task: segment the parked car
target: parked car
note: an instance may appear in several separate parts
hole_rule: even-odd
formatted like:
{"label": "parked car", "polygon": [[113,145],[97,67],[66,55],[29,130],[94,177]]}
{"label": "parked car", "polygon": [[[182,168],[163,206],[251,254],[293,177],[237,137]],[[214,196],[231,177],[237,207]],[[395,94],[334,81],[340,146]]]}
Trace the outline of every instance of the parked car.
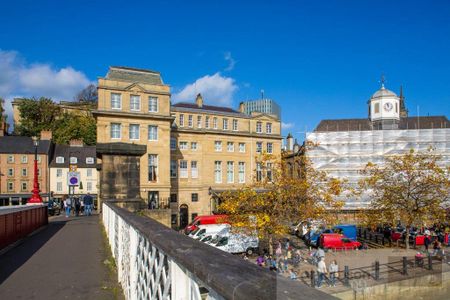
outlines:
{"label": "parked car", "polygon": [[321,234],[319,241],[319,246],[320,246],[325,249],[335,249],[339,250],[352,249],[357,249],[361,247],[361,243],[357,241],[352,240],[342,234],[334,233],[323,233],[325,234]]}
{"label": "parked car", "polygon": [[197,216],[184,230],[185,234],[187,235],[194,230],[200,225],[215,224],[220,224],[227,223],[227,215],[209,215],[207,216]]}
{"label": "parked car", "polygon": [[246,252],[249,256],[250,255],[257,251],[259,247],[259,240],[257,236],[253,236],[242,234],[231,233],[225,236],[221,236],[218,240],[216,244],[213,244],[213,246],[223,251],[230,253],[242,253]]}

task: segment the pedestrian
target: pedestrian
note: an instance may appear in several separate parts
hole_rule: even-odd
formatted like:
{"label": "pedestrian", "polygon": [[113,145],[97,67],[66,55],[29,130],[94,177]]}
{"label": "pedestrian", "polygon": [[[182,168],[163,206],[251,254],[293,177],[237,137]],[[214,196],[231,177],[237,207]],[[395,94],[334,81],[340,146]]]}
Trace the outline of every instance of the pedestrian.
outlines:
{"label": "pedestrian", "polygon": [[263,255],[259,255],[256,260],[257,265],[262,267],[264,264],[264,259]]}
{"label": "pedestrian", "polygon": [[243,254],[243,259],[246,260],[248,260],[248,257],[246,253]]}
{"label": "pedestrian", "polygon": [[323,249],[319,246],[318,250],[314,253],[313,258],[314,258],[314,262],[317,264],[323,257],[324,260],[325,256],[325,253]]}
{"label": "pedestrian", "polygon": [[287,252],[287,258],[289,263],[292,263],[292,251],[290,247]]}
{"label": "pedestrian", "polygon": [[78,216],[79,216],[80,212],[81,205],[80,200],[78,197],[75,197],[75,201],[74,199],[75,205],[75,215]]}
{"label": "pedestrian", "polygon": [[290,269],[290,279],[293,280],[297,280],[297,275],[295,271],[293,270],[295,269]]}
{"label": "pedestrian", "polygon": [[286,255],[283,257],[283,263],[284,271],[287,272],[288,270],[288,259]]}
{"label": "pedestrian", "polygon": [[279,258],[277,260],[277,269],[278,273],[284,273],[283,264],[282,265],[282,260],[283,259]]}
{"label": "pedestrian", "polygon": [[83,215],[85,210],[85,206],[83,198],[81,198],[80,201],[80,214]]}
{"label": "pedestrian", "polygon": [[433,251],[432,256],[436,256],[437,254],[441,254],[441,243],[436,239],[433,244]]}
{"label": "pedestrian", "polygon": [[90,216],[92,213],[93,199],[89,192],[84,197],[84,202],[86,214],[88,216]]}
{"label": "pedestrian", "polygon": [[[429,249],[428,251],[429,246],[431,243],[431,239],[429,234],[428,235],[426,230],[425,234],[426,233],[424,240],[424,245],[426,254],[427,253],[429,253]],[[429,233],[429,231],[427,232]]]}
{"label": "pedestrian", "polygon": [[282,253],[282,250],[281,243],[279,243],[275,252],[277,257],[279,257],[277,258],[281,257]]}
{"label": "pedestrian", "polygon": [[339,267],[336,260],[333,260],[330,265],[329,267],[330,277],[330,286],[336,287],[336,278],[338,278],[339,274]]}
{"label": "pedestrian", "polygon": [[287,252],[290,247],[290,241],[291,240],[287,239],[285,245],[285,249]]}
{"label": "pedestrian", "polygon": [[327,270],[324,258],[320,258],[317,268],[318,277],[318,281],[317,288],[321,288],[322,281],[326,280],[325,279],[326,273],[327,275]]}
{"label": "pedestrian", "polygon": [[64,205],[66,214],[66,218],[68,218],[70,215],[71,208],[72,202],[70,197],[69,197],[64,200]]}
{"label": "pedestrian", "polygon": [[271,257],[269,269],[272,271],[275,271],[276,273],[277,269],[277,263],[276,259]]}

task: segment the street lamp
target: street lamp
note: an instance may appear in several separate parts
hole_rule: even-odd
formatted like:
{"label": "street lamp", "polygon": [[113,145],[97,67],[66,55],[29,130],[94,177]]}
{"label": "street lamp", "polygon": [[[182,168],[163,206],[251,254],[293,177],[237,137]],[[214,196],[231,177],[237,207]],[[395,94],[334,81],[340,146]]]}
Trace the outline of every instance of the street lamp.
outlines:
{"label": "street lamp", "polygon": [[39,190],[38,174],[37,157],[37,153],[39,142],[39,138],[35,136],[32,138],[35,151],[34,164],[34,180],[32,193],[32,197],[29,199],[28,204],[39,204],[43,202],[41,197],[39,194],[40,188]]}

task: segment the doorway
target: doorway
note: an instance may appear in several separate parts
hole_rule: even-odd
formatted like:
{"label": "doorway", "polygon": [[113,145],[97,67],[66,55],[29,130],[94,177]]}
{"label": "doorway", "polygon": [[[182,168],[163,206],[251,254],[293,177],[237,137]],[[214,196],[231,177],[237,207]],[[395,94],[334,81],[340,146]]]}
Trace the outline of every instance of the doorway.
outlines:
{"label": "doorway", "polygon": [[160,204],[159,201],[159,192],[157,191],[149,191],[148,194],[148,209],[158,209]]}
{"label": "doorway", "polygon": [[180,217],[180,229],[184,229],[189,223],[189,212],[188,207],[186,204],[182,204],[180,207],[179,215]]}

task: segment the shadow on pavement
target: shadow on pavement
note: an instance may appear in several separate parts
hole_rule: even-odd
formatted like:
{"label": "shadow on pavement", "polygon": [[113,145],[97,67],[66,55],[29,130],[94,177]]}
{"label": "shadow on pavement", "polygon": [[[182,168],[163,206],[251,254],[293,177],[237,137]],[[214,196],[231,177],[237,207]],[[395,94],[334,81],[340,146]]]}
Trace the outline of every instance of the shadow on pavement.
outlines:
{"label": "shadow on pavement", "polygon": [[17,246],[11,249],[7,252],[0,256],[0,285],[14,272],[18,269],[43,246],[45,245],[47,241],[59,231],[66,223],[72,220],[54,220],[49,222],[48,226],[37,233],[31,236],[27,237]]}

